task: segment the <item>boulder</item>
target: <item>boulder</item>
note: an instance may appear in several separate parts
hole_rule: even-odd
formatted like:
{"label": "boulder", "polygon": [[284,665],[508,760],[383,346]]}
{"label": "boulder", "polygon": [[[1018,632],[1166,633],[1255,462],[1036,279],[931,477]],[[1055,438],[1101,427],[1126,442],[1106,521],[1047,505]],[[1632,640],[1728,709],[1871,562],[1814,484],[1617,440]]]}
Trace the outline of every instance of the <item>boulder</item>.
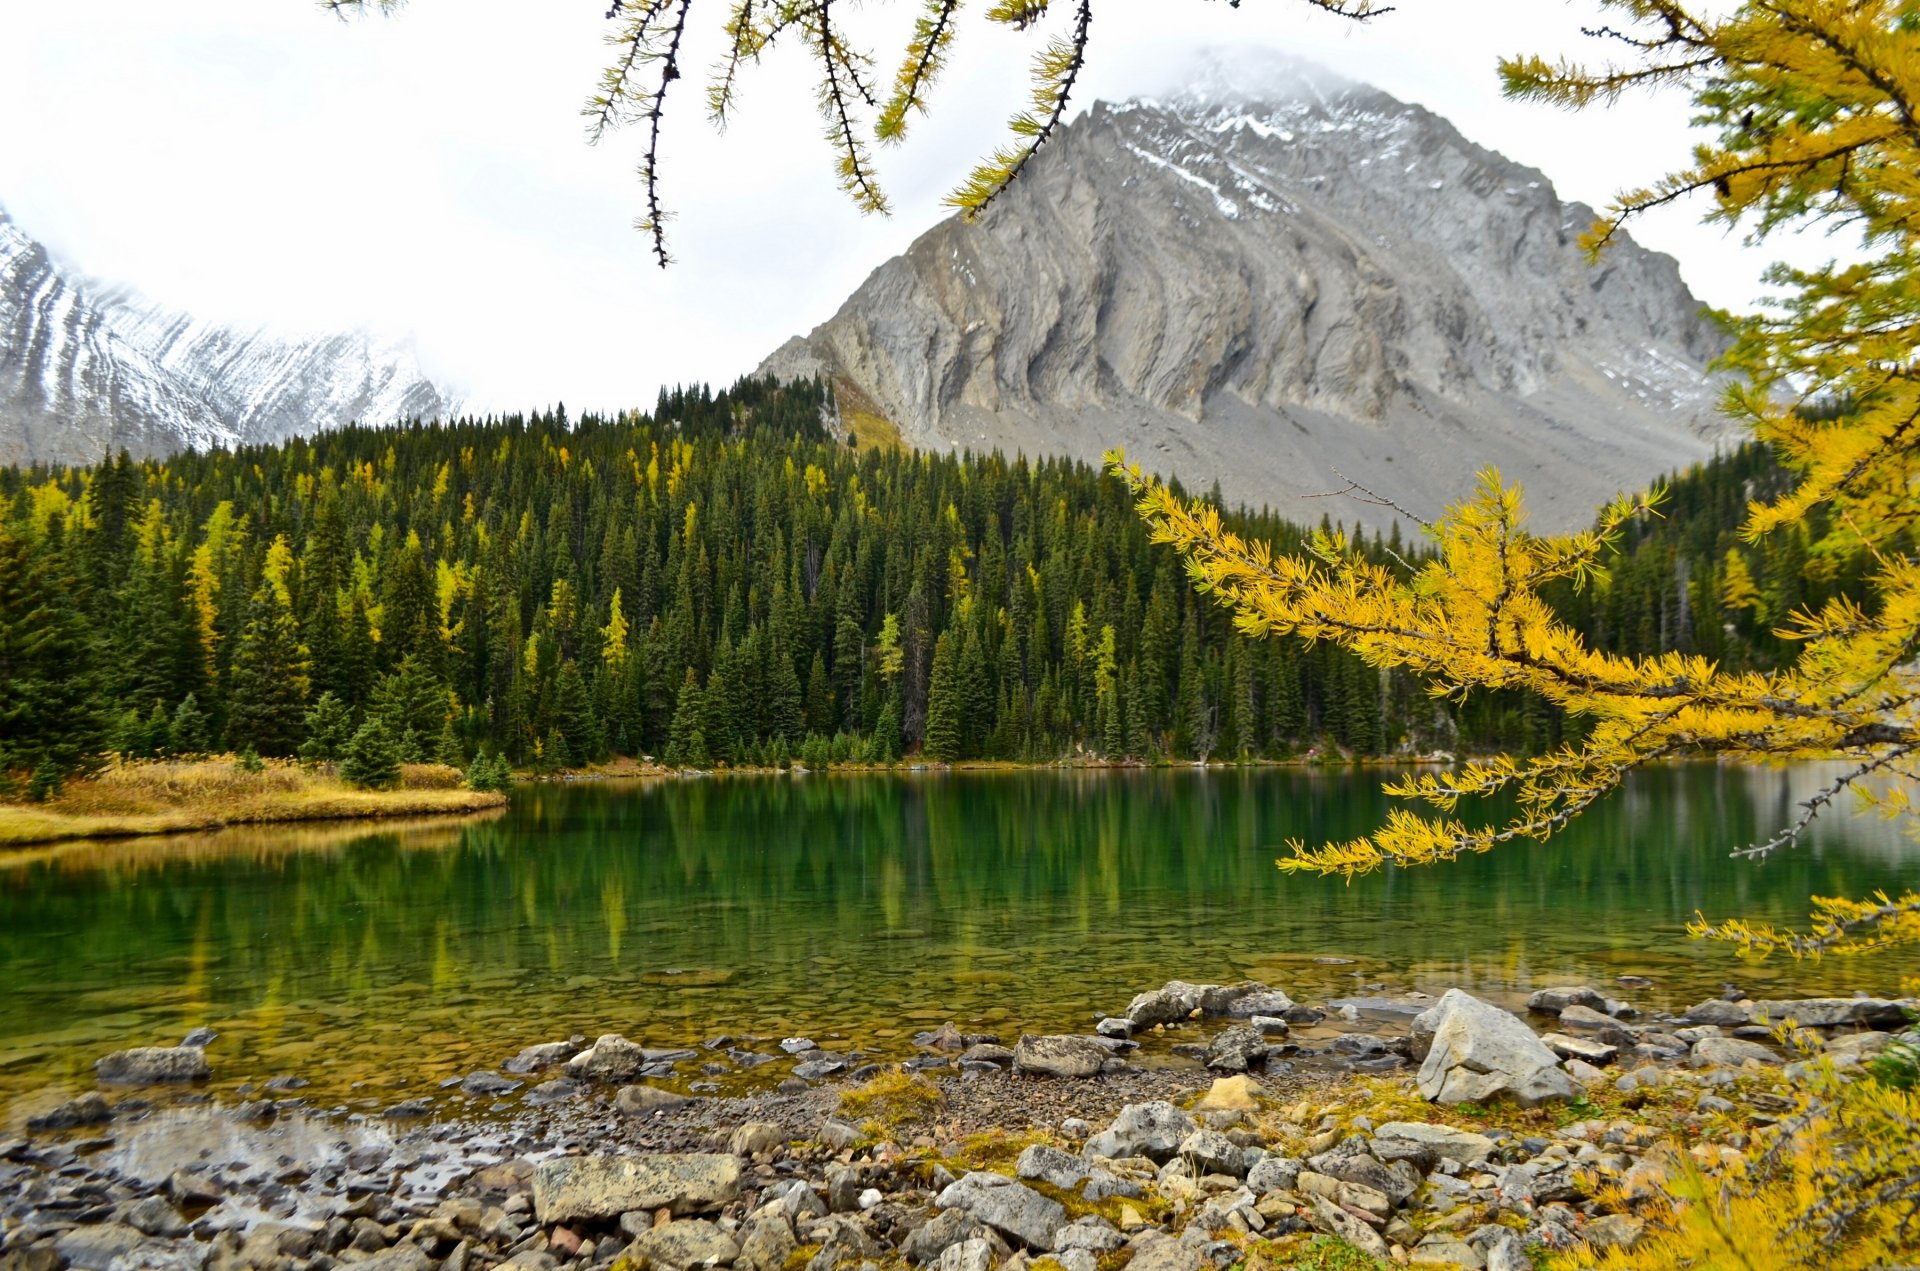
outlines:
{"label": "boulder", "polygon": [[1088,1214],[1055,1232],[1054,1247],[1057,1252],[1079,1249],[1096,1254],[1113,1253],[1124,1247],[1127,1242],[1126,1237],[1110,1222],[1096,1214]]}
{"label": "boulder", "polygon": [[783,1271],[788,1259],[799,1247],[791,1220],[782,1212],[759,1211],[752,1215],[741,1228],[739,1236],[739,1253],[736,1259],[736,1265],[749,1271]]}
{"label": "boulder", "polygon": [[1248,1025],[1237,1025],[1220,1032],[1207,1046],[1204,1061],[1209,1070],[1243,1074],[1250,1068],[1264,1065],[1271,1048],[1260,1031]]}
{"label": "boulder", "polygon": [[607,1034],[598,1038],[591,1047],[576,1054],[566,1065],[567,1074],[577,1079],[607,1082],[625,1082],[637,1076],[648,1062],[645,1049],[618,1034]]}
{"label": "boulder", "polygon": [[1703,1039],[1692,1046],[1688,1061],[1691,1066],[1697,1068],[1720,1066],[1739,1067],[1750,1060],[1769,1065],[1781,1063],[1780,1057],[1775,1051],[1758,1043],[1737,1038],[1713,1037]]}
{"label": "boulder", "polygon": [[719,1154],[687,1154],[679,1155],[595,1156],[560,1157],[538,1165],[533,1176],[533,1202],[540,1223],[547,1226],[579,1220],[604,1223],[630,1211],[666,1208],[676,1213],[711,1211],[734,1199],[740,1190],[741,1162],[736,1156]]}
{"label": "boulder", "polygon": [[739,1257],[740,1248],[733,1238],[712,1222],[699,1219],[683,1219],[650,1228],[636,1233],[624,1256],[637,1266],[649,1266],[666,1271],[685,1271],[690,1267],[730,1265]]}
{"label": "boulder", "polygon": [[1554,1099],[1572,1099],[1576,1093],[1572,1080],[1558,1066],[1557,1058],[1520,1019],[1506,1011],[1454,988],[1418,1020],[1427,1024],[1430,1039],[1428,1051],[1417,1078],[1422,1096],[1439,1103],[1479,1102],[1507,1096],[1528,1107]]}
{"label": "boulder", "polygon": [[645,1116],[655,1112],[678,1107],[691,1102],[690,1097],[665,1089],[643,1084],[623,1086],[616,1096],[614,1103],[619,1112],[632,1116]]}
{"label": "boulder", "polygon": [[1636,1032],[1613,1017],[1600,1011],[1575,1003],[1560,1013],[1561,1028],[1569,1033],[1590,1035],[1604,1042],[1618,1046],[1632,1046],[1637,1040]]}
{"label": "boulder", "polygon": [[1261,986],[1259,991],[1245,994],[1234,999],[1225,1013],[1231,1017],[1249,1019],[1257,1016],[1272,1017],[1285,1021],[1302,1009],[1285,992]]}
{"label": "boulder", "polygon": [[1127,1265],[1128,1271],[1200,1271],[1211,1265],[1200,1245],[1171,1237],[1156,1231],[1150,1231],[1141,1235],[1135,1243],[1135,1250]]}
{"label": "boulder", "polygon": [[1091,1137],[1082,1151],[1088,1159],[1141,1156],[1163,1163],[1175,1156],[1182,1142],[1198,1128],[1188,1114],[1164,1100],[1125,1106],[1108,1129]]}
{"label": "boulder", "polygon": [[1561,1058],[1567,1060],[1577,1059],[1590,1065],[1603,1066],[1613,1061],[1619,1053],[1619,1047],[1609,1042],[1591,1038],[1577,1038],[1563,1033],[1548,1033],[1540,1035],[1540,1041]]}
{"label": "boulder", "polygon": [[1853,1025],[1881,1028],[1897,1028],[1905,1022],[1905,1009],[1900,1002],[1871,998],[1826,998],[1793,1000],[1760,1000],[1753,1003],[1753,1019],[1763,1018],[1774,1025],[1790,1020],[1802,1027],[1835,1027]]}
{"label": "boulder", "polygon": [[1191,1165],[1196,1175],[1219,1174],[1240,1178],[1246,1175],[1249,1166],[1245,1150],[1231,1141],[1223,1133],[1210,1129],[1199,1129],[1184,1139],[1179,1146],[1177,1155]]}
{"label": "boulder", "polygon": [[1175,980],[1169,982],[1160,989],[1139,994],[1129,1004],[1124,1014],[1135,1029],[1182,1022],[1201,1009],[1203,986]]}
{"label": "boulder", "polygon": [[1199,1111],[1258,1111],[1263,1090],[1256,1080],[1242,1073],[1241,1075],[1216,1078],[1207,1092],[1195,1106]]}
{"label": "boulder", "polygon": [[1683,1016],[1689,1024],[1735,1027],[1749,1023],[1753,1014],[1753,1007],[1751,1003],[1730,1002],[1723,999],[1711,999],[1689,1008]]}
{"label": "boulder", "polygon": [[1015,1173],[1020,1178],[1040,1181],[1064,1190],[1070,1190],[1090,1175],[1091,1171],[1083,1158],[1044,1144],[1032,1144],[1024,1150],[1016,1162]]}
{"label": "boulder", "polygon": [[1258,1197],[1274,1191],[1292,1191],[1296,1185],[1302,1166],[1300,1161],[1280,1155],[1268,1155],[1253,1164],[1246,1177],[1247,1188]]}
{"label": "boulder", "polygon": [[138,1047],[111,1053],[96,1061],[94,1067],[97,1079],[107,1084],[156,1084],[201,1081],[210,1078],[211,1070],[203,1049],[193,1046],[172,1047]]}
{"label": "boulder", "polygon": [[1527,1008],[1532,1011],[1558,1015],[1571,1005],[1579,1005],[1598,1011],[1605,1011],[1607,998],[1597,990],[1588,986],[1564,986],[1541,989],[1535,992],[1528,998]]}
{"label": "boulder", "polygon": [[765,1121],[749,1121],[735,1128],[728,1139],[728,1150],[735,1155],[748,1157],[780,1147],[788,1143],[790,1137],[780,1125]]}
{"label": "boulder", "polygon": [[54,1247],[73,1271],[106,1271],[110,1263],[132,1252],[145,1239],[139,1230],[127,1224],[111,1222],[77,1227],[61,1234],[54,1240]]}
{"label": "boulder", "polygon": [[1391,1122],[1378,1126],[1373,1133],[1377,1138],[1408,1141],[1431,1149],[1435,1155],[1465,1165],[1479,1164],[1487,1161],[1495,1147],[1493,1140],[1484,1135],[1443,1125],[1427,1123]]}
{"label": "boulder", "polygon": [[1004,1175],[975,1171],[943,1189],[935,1199],[942,1209],[963,1209],[984,1224],[1027,1247],[1042,1252],[1051,1251],[1054,1233],[1066,1224],[1066,1212],[1061,1204]]}
{"label": "boulder", "polygon": [[1365,1222],[1325,1198],[1316,1196],[1310,1197],[1311,1205],[1308,1221],[1314,1229],[1344,1240],[1369,1256],[1384,1261],[1390,1257],[1390,1250],[1381,1235]]}
{"label": "boulder", "polygon": [[972,1238],[947,1247],[930,1265],[933,1271],[990,1271],[994,1261],[993,1250],[988,1241],[981,1238]]}
{"label": "boulder", "polygon": [[1071,1035],[1030,1035],[1022,1034],[1014,1048],[1012,1058],[1015,1071],[1023,1073],[1082,1078],[1099,1075],[1111,1052],[1098,1039]]}
{"label": "boulder", "polygon": [[931,1262],[947,1249],[968,1240],[986,1237],[988,1228],[963,1208],[944,1211],[911,1232],[899,1248],[901,1253],[911,1264],[922,1265]]}

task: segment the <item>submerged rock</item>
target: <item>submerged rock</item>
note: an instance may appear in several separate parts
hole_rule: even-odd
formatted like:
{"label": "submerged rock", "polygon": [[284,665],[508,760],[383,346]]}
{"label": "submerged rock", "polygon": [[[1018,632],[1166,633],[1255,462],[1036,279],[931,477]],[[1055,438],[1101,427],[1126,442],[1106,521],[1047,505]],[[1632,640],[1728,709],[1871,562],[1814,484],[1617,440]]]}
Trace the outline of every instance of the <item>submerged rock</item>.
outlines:
{"label": "submerged rock", "polygon": [[202,1048],[184,1045],[176,1047],[140,1047],[114,1052],[96,1061],[94,1065],[96,1076],[104,1084],[157,1084],[201,1081],[211,1077],[210,1065]]}

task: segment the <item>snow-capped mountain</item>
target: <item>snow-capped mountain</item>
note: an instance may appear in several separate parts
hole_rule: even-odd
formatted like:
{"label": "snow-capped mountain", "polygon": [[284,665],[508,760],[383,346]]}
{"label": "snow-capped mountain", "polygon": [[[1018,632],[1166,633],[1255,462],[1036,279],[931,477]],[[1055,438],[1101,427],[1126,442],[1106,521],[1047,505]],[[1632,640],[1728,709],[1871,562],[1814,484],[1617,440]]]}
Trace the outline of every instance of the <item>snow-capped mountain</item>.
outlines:
{"label": "snow-capped mountain", "polygon": [[1380,512],[1350,501],[1304,499],[1356,479],[1427,518],[1470,491],[1476,470],[1492,464],[1525,483],[1540,524],[1587,524],[1598,501],[1707,454],[1728,435],[1706,367],[1723,342],[1669,258],[1623,240],[1592,267],[1575,242],[1595,214],[1559,198],[1545,176],[1470,143],[1434,113],[1316,69],[1214,66],[1169,99],[1093,105],[1036,158],[1020,181],[974,223],[949,218],[873,273],[831,320],[771,355],[764,371],[831,373],[845,407],[890,419],[913,446],[1064,452],[1091,460],[1118,444],[1137,460],[1199,488],[1218,478],[1228,497],[1283,506],[1292,515],[1378,521]]}
{"label": "snow-capped mountain", "polygon": [[282,439],[354,422],[383,423],[406,417],[447,418],[457,404],[423,376],[408,348],[358,333],[291,339],[263,329],[246,330],[205,323],[162,307],[127,289],[102,285],[67,271],[0,209],[0,463],[88,462],[122,446],[137,456]]}

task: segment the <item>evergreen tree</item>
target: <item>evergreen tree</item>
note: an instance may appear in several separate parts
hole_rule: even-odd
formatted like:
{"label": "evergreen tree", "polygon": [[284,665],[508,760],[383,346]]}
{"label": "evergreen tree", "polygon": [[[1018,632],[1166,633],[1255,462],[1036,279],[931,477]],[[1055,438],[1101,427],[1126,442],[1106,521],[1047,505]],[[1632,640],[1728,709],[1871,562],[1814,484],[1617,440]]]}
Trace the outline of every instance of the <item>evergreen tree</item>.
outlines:
{"label": "evergreen tree", "polygon": [[369,718],[353,735],[342,756],[339,776],[350,784],[366,789],[393,789],[400,785],[402,761],[399,746],[382,719],[376,716]]}
{"label": "evergreen tree", "polygon": [[705,696],[692,667],[687,667],[679,694],[662,760],[670,767],[703,767],[711,762],[703,729],[706,706]]}
{"label": "evergreen tree", "polygon": [[94,648],[88,625],[76,601],[84,594],[67,564],[60,525],[49,525],[41,542],[31,542],[0,522],[0,769],[34,769],[48,764],[55,773],[74,772],[100,753],[107,740],[106,718],[94,669]]}
{"label": "evergreen tree", "polygon": [[961,674],[952,634],[942,633],[935,645],[929,692],[923,753],[930,760],[948,762],[961,758],[963,753],[964,730],[961,718],[962,696]]}
{"label": "evergreen tree", "polygon": [[205,753],[209,745],[210,728],[207,716],[200,709],[196,696],[190,692],[177,705],[169,722],[167,737],[167,749],[175,757],[191,757]]}
{"label": "evergreen tree", "polygon": [[[298,750],[299,758],[310,763],[335,762],[343,757],[355,734],[351,714],[346,705],[330,690],[319,696],[303,716],[303,730],[305,737]],[[182,703],[183,710],[192,698]]]}
{"label": "evergreen tree", "polygon": [[295,619],[285,598],[271,583],[263,583],[254,593],[228,682],[228,745],[235,750],[251,747],[262,755],[290,756],[299,743],[309,684],[308,652],[300,640]]}

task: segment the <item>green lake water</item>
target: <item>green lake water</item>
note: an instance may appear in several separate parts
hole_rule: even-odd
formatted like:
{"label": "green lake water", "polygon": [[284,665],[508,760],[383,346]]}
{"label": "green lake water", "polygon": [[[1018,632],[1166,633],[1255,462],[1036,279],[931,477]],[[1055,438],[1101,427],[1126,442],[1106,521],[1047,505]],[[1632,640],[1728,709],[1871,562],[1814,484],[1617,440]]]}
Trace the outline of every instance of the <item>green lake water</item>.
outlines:
{"label": "green lake water", "polygon": [[1646,975],[1654,987],[1616,990],[1644,1007],[1686,1006],[1733,980],[1759,994],[1893,989],[1916,959],[1750,963],[1681,935],[1694,911],[1798,923],[1809,894],[1859,894],[1911,884],[1920,852],[1898,824],[1841,814],[1822,820],[1801,847],[1761,863],[1728,860],[1727,847],[1766,837],[1822,779],[1820,768],[1764,772],[1695,764],[1645,773],[1553,842],[1351,882],[1281,874],[1272,863],[1289,837],[1318,841],[1364,833],[1387,809],[1378,772],[1287,769],[1028,772],[729,778],[519,787],[504,815],[459,823],[310,826],[79,846],[0,857],[0,1102],[9,1121],[90,1083],[91,1059],[122,1045],[171,1043],[195,1025],[214,1026],[215,1093],[285,1072],[309,1078],[316,1105],[367,1108],[434,1091],[441,1078],[491,1066],[530,1042],[613,1031],[653,1046],[692,1044],[721,1033],[778,1039],[802,1031],[827,1046],[904,1057],[913,1032],[953,1018],[966,1032],[1077,1031],[1164,980],[1263,979],[1309,1002],[1379,990],[1467,988],[1510,1003],[1534,986]]}

